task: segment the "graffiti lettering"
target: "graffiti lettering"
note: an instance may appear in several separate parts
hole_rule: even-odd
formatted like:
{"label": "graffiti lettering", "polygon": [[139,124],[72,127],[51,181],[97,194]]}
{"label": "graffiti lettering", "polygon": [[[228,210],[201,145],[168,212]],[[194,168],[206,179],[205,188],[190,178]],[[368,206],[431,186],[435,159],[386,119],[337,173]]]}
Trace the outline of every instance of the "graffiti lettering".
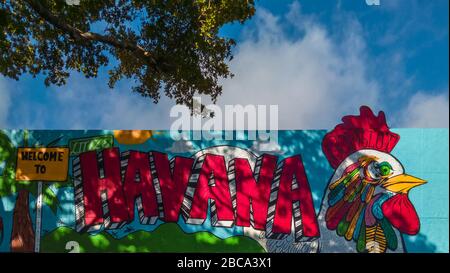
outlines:
{"label": "graffiti lettering", "polygon": [[[247,159],[235,158],[226,164],[224,156],[213,154],[204,154],[196,159],[177,156],[169,160],[167,155],[159,152],[149,152],[127,151],[120,154],[118,148],[110,148],[102,151],[91,151],[80,154],[73,162],[73,171],[75,184],[76,226],[78,231],[93,231],[103,227],[109,229],[119,228],[134,219],[134,212],[136,207],[141,224],[154,224],[158,218],[169,223],[178,221],[180,214],[188,224],[202,224],[207,218],[208,207],[211,212],[211,224],[215,226],[230,227],[234,225],[262,230],[268,227],[267,235],[281,237],[291,233],[291,225],[294,220],[296,241],[308,240],[319,236],[319,230],[314,211],[310,189],[300,155],[284,159],[277,167],[277,157],[266,154],[258,158],[253,172]],[[233,191],[229,185],[235,185]]]}
{"label": "graffiti lettering", "polygon": [[237,193],[237,225],[248,227],[251,225],[256,229],[262,230],[265,228],[270,194],[271,183],[273,179],[273,175],[276,168],[277,158],[274,156],[268,155],[264,155],[257,160],[254,177],[249,164],[247,160],[238,158],[234,160],[235,174]]}

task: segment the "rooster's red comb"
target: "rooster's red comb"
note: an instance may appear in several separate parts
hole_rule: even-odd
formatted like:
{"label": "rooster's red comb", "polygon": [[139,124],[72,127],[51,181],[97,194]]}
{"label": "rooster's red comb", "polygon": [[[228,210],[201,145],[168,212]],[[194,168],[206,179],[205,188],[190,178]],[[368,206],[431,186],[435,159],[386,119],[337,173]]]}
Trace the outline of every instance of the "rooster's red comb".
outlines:
{"label": "rooster's red comb", "polygon": [[344,159],[354,152],[363,149],[372,149],[388,153],[390,153],[399,140],[400,136],[390,131],[386,123],[384,112],[380,111],[377,117],[368,106],[361,106],[359,116],[346,116],[342,118],[343,123],[339,124],[330,132],[325,135],[322,144],[322,149],[330,164],[333,168],[337,168]]}

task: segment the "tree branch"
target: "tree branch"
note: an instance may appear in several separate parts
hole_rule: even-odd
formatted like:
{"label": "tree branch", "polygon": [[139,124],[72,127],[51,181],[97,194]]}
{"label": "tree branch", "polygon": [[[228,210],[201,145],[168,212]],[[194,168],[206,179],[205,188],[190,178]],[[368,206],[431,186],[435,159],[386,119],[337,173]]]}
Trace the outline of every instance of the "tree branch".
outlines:
{"label": "tree branch", "polygon": [[146,60],[149,64],[153,66],[156,70],[161,71],[161,68],[156,60],[149,51],[147,51],[143,48],[141,46],[124,41],[119,41],[113,37],[99,34],[92,32],[85,32],[75,27],[71,26],[66,23],[60,18],[52,13],[38,0],[24,0],[35,12],[49,23],[55,27],[68,34],[72,38],[79,41],[82,40],[92,42],[100,42],[116,48],[130,51],[138,58]]}

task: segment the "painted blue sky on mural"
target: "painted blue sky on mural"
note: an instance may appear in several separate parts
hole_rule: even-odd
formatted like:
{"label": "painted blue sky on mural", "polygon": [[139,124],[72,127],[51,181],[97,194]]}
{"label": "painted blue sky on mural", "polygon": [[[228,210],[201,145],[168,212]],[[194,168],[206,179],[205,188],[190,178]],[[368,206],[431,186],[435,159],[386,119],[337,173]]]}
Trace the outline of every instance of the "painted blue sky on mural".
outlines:
{"label": "painted blue sky on mural", "polygon": [[[369,105],[375,110],[384,110],[390,117],[391,127],[448,127],[448,69],[448,1],[444,0],[381,0],[379,6],[367,6],[364,0],[353,1],[315,0],[287,1],[263,0],[257,2],[257,11],[255,16],[243,25],[237,24],[225,26],[221,31],[223,36],[235,38],[239,43],[234,50],[235,59],[230,63],[232,72],[236,75],[233,79],[223,81],[224,93],[218,104],[279,104],[279,123],[281,129],[329,128],[338,123],[338,116],[356,112],[360,105]],[[49,129],[142,128],[167,129],[170,125],[169,109],[174,102],[165,98],[157,105],[130,92],[131,83],[124,80],[113,90],[107,89],[107,75],[105,67],[97,79],[86,79],[74,72],[66,86],[45,88],[41,77],[34,79],[26,75],[17,81],[0,77],[0,128],[44,128]]]}

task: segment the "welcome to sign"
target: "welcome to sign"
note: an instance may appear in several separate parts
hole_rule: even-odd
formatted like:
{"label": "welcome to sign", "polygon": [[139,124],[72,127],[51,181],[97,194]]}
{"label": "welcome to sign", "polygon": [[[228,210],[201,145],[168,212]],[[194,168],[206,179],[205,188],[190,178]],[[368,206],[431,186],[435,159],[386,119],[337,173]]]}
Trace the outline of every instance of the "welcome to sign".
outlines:
{"label": "welcome to sign", "polygon": [[[279,145],[270,151],[261,152],[258,148],[260,143],[253,141],[173,141],[168,131],[4,131],[0,133],[1,188],[2,204],[0,208],[2,224],[1,251],[80,252],[282,252],[402,252],[413,249],[431,252],[438,250],[416,245],[408,238],[421,237],[423,227],[430,228],[427,220],[432,207],[423,212],[421,199],[413,198],[415,190],[427,194],[427,188],[446,181],[433,180],[433,176],[407,168],[395,154],[395,148],[402,140],[399,134],[389,129],[383,113],[374,115],[368,107],[362,107],[359,115],[343,117],[343,122],[330,131],[279,131]],[[41,199],[42,213],[30,214],[35,203]],[[444,134],[441,144],[448,142],[448,130]],[[41,192],[34,190],[39,182],[43,188]]]}

